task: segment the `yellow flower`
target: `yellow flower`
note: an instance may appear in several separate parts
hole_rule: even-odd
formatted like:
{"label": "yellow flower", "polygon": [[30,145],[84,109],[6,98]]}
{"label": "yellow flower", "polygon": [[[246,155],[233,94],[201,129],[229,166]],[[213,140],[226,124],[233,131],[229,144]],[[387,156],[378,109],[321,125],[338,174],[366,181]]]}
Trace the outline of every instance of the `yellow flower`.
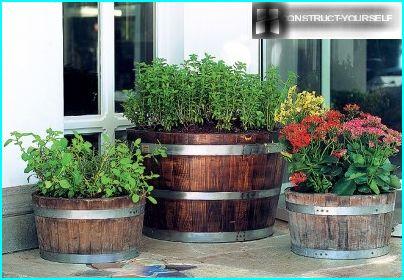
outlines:
{"label": "yellow flower", "polygon": [[289,88],[287,97],[281,105],[279,109],[275,114],[275,121],[283,125],[295,122],[299,122],[305,117],[311,115],[321,115],[325,112],[324,103],[324,98],[321,96],[316,96],[315,92],[304,91],[300,93],[297,93],[297,87],[296,85],[290,88]]}

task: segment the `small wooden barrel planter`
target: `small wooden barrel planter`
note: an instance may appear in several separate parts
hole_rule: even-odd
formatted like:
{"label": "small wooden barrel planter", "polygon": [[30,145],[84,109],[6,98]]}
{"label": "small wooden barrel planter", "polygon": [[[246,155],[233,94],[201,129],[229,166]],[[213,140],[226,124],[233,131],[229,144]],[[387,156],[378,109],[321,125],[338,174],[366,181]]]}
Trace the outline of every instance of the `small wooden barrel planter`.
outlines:
{"label": "small wooden barrel planter", "polygon": [[392,228],[392,218],[395,202],[395,192],[377,195],[338,196],[334,194],[318,194],[298,193],[289,189],[285,191],[286,207],[289,212],[289,226],[291,238],[291,249],[296,254],[315,258],[338,259],[350,259],[371,258],[386,255],[389,251],[389,244]]}
{"label": "small wooden barrel planter", "polygon": [[277,144],[272,143],[274,135],[269,133],[237,134],[181,133],[163,133],[128,129],[128,140],[133,141],[138,138],[142,139],[142,150],[146,153],[151,151],[159,142],[167,148],[168,157],[161,159],[156,163],[152,160],[148,161],[148,168],[161,176],[153,183],[156,188],[153,194],[159,204],[155,207],[146,206],[146,210],[144,226],[144,234],[150,237],[165,240],[187,242],[233,242],[259,239],[272,235],[284,166],[284,161],[279,153],[281,147]]}
{"label": "small wooden barrel planter", "polygon": [[44,197],[34,193],[33,198],[34,210],[40,254],[42,258],[53,261],[71,263],[95,263],[114,262],[134,258],[140,254],[137,249],[141,240],[144,214],[144,201],[135,205],[128,197],[122,197],[99,199],[69,199]]}

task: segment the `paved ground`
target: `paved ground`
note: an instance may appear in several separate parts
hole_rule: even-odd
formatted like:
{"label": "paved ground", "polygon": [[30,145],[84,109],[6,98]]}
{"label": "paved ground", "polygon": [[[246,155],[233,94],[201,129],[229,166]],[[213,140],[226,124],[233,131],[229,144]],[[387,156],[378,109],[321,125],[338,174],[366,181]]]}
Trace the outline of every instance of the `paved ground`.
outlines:
{"label": "paved ground", "polygon": [[141,249],[143,253],[136,259],[121,264],[92,266],[88,265],[75,265],[55,263],[43,260],[39,256],[38,250],[32,250],[3,255],[3,277],[98,277],[123,277],[158,276],[211,277],[401,277],[401,238],[392,238],[391,245],[391,253],[385,256],[373,259],[348,261],[340,260],[322,260],[303,257],[296,255],[289,251],[290,241],[286,223],[276,221],[276,232],[273,237],[251,242],[226,244],[192,244],[168,242],[145,238]]}

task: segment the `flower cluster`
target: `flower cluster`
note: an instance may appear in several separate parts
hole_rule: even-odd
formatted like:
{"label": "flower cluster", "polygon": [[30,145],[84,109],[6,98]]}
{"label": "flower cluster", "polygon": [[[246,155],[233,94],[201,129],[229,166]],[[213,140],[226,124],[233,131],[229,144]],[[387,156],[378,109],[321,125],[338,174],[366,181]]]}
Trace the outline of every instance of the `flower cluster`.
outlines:
{"label": "flower cluster", "polygon": [[[280,131],[280,139],[288,149],[282,153],[289,162],[290,182],[296,191],[311,192],[332,192],[343,195],[378,193],[392,191],[400,186],[400,181],[394,173],[396,167],[390,163],[389,158],[398,152],[398,148],[401,144],[401,133],[391,129],[384,125],[379,117],[366,113],[361,112],[359,106],[355,104],[349,104],[344,107],[344,113],[334,110],[322,111],[304,116],[294,115]],[[311,94],[305,92],[306,96]]]}
{"label": "flower cluster", "polygon": [[283,125],[302,120],[305,116],[311,116],[320,115],[324,113],[324,98],[321,96],[316,96],[315,92],[310,92],[304,91],[300,93],[297,92],[297,86],[294,86],[289,89],[287,97],[285,101],[281,104],[280,109],[276,112],[275,117],[275,121]]}
{"label": "flower cluster", "polygon": [[292,148],[292,153],[300,152],[299,150],[306,147],[310,145],[313,140],[331,140],[335,141],[335,137],[341,132],[341,121],[342,115],[339,111],[329,110],[323,116],[314,115],[310,115],[303,118],[301,122],[297,123],[292,123],[287,125],[281,130],[280,134],[282,138],[288,141]]}
{"label": "flower cluster", "polygon": [[382,143],[394,147],[396,150],[396,147],[401,145],[401,135],[399,132],[389,128],[386,125],[382,124],[381,118],[367,113],[359,113],[357,117],[351,119],[345,122],[343,126],[343,132],[345,132],[353,139],[358,139],[366,137],[369,138],[368,143],[370,147],[374,147],[378,144]]}

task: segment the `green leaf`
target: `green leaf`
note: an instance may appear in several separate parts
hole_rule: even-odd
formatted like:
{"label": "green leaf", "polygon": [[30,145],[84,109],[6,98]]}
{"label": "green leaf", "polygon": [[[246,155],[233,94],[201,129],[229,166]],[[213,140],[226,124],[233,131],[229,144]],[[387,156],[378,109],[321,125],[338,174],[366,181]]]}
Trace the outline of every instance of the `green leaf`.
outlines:
{"label": "green leaf", "polygon": [[154,198],[150,196],[148,196],[147,199],[153,204],[157,204],[157,200]]}
{"label": "green leaf", "polygon": [[338,162],[338,158],[333,156],[327,156],[329,155],[325,156],[324,156],[322,160],[322,163],[336,163]]}
{"label": "green leaf", "polygon": [[340,179],[333,187],[332,190],[333,193],[340,195],[353,195],[356,189],[356,186],[353,180]]}
{"label": "green leaf", "polygon": [[74,197],[75,194],[73,190],[69,190],[68,193],[68,197],[70,198]]}
{"label": "green leaf", "polygon": [[358,186],[357,191],[358,189],[358,192],[365,194],[370,194],[371,192],[370,188],[366,185],[361,185],[363,186]]}
{"label": "green leaf", "polygon": [[361,165],[365,164],[365,160],[363,156],[359,154],[352,154],[352,158],[355,164]]}
{"label": "green leaf", "polygon": [[106,177],[108,176],[103,175],[102,177],[101,175],[101,183],[105,185],[109,184],[110,182],[110,178]]}
{"label": "green leaf", "polygon": [[132,194],[132,198],[131,196],[133,203],[135,203],[139,202],[140,198],[141,197],[137,194]]}
{"label": "green leaf", "polygon": [[366,176],[366,173],[356,172],[358,173],[354,173],[348,177],[348,180],[353,180],[360,177],[365,176]]}
{"label": "green leaf", "polygon": [[387,159],[381,167],[383,169],[388,172],[391,172],[396,170],[396,166],[390,163],[391,162]]}
{"label": "green leaf", "polygon": [[122,165],[126,165],[131,163],[133,161],[129,158],[124,158],[120,160],[120,162]]}
{"label": "green leaf", "polygon": [[9,139],[4,143],[4,147],[8,146],[9,144],[13,142],[13,139]]}
{"label": "green leaf", "polygon": [[380,194],[380,191],[378,186],[375,180],[371,180],[369,184],[369,188],[376,194]]}
{"label": "green leaf", "polygon": [[137,146],[141,143],[141,139],[139,138],[137,138],[134,143],[135,146]]}
{"label": "green leaf", "polygon": [[73,159],[73,158],[72,154],[68,153],[64,153],[62,157],[61,162],[63,166],[67,166]]}
{"label": "green leaf", "polygon": [[401,187],[401,183],[399,178],[395,175],[391,175],[393,176],[390,176],[390,184],[393,188],[398,189]]}
{"label": "green leaf", "polygon": [[367,183],[368,179],[368,177],[366,176],[360,176],[362,177],[358,177],[354,179],[355,183],[358,184],[363,184]]}
{"label": "green leaf", "polygon": [[44,184],[45,184],[45,188],[49,189],[52,185],[53,184],[49,181],[45,181]]}
{"label": "green leaf", "polygon": [[69,182],[67,180],[63,179],[59,181],[60,186],[65,189],[67,189],[71,188],[71,186]]}

